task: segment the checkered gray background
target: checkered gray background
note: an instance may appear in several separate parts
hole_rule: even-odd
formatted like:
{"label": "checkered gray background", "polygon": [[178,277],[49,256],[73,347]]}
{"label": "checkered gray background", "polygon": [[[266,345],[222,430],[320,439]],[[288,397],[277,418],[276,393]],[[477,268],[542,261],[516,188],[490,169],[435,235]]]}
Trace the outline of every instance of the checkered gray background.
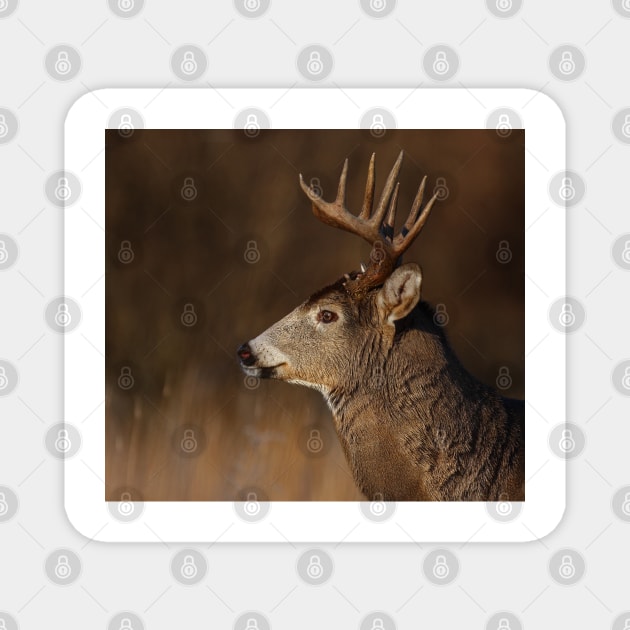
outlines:
{"label": "checkered gray background", "polygon": [[[151,628],[359,628],[369,630],[400,628],[629,628],[630,474],[628,467],[630,374],[627,291],[630,263],[627,175],[630,162],[630,96],[624,68],[630,53],[630,1],[616,0],[580,5],[564,0],[553,3],[513,0],[437,3],[385,0],[303,3],[281,0],[244,0],[207,4],[131,0],[38,2],[0,0],[0,512],[0,628],[106,628],[116,630]],[[65,111],[83,93],[106,86],[293,86],[305,84],[347,86],[531,87],[551,95],[563,109],[568,125],[568,176],[576,192],[568,208],[568,297],[549,296],[551,320],[563,317],[568,338],[568,418],[577,445],[568,461],[568,507],[562,524],[543,540],[523,545],[371,545],[335,544],[316,549],[291,545],[198,545],[188,550],[172,544],[106,545],[85,539],[70,527],[62,507],[62,460],[52,455],[50,430],[64,420],[61,375],[63,335],[62,236],[63,209],[53,202],[46,186],[62,167],[62,130]],[[549,211],[558,211],[552,183]],[[551,441],[551,432],[561,419],[548,419]],[[55,440],[73,438],[55,431]]]}

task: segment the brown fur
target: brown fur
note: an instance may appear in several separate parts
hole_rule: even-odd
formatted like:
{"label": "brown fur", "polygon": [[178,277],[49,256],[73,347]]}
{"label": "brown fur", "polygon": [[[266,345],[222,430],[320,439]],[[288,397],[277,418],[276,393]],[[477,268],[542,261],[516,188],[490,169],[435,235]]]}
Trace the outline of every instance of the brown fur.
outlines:
{"label": "brown fur", "polygon": [[[333,413],[335,428],[357,485],[368,499],[440,501],[524,501],[524,402],[501,397],[496,390],[479,382],[464,369],[449,346],[442,329],[434,323],[432,308],[419,300],[421,272],[416,265],[405,265],[391,275],[384,285],[360,297],[346,291],[342,280],[316,293],[311,298],[250,343],[254,362],[243,368],[250,374],[295,382],[321,389]],[[317,323],[317,313],[323,309],[335,311],[340,319],[333,324]]]}

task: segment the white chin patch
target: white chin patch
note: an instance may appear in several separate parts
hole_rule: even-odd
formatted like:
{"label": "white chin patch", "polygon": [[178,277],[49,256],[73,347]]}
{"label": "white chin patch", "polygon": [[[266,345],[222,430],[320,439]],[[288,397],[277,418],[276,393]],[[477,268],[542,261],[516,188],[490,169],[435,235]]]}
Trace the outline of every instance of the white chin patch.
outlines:
{"label": "white chin patch", "polygon": [[246,375],[258,378],[260,378],[261,372],[261,368],[255,367],[250,367],[241,365],[241,368]]}
{"label": "white chin patch", "polygon": [[287,379],[287,383],[288,382],[292,384],[296,384],[311,388],[316,390],[323,394],[327,398],[329,394],[328,388],[323,385],[308,382],[298,379]]}

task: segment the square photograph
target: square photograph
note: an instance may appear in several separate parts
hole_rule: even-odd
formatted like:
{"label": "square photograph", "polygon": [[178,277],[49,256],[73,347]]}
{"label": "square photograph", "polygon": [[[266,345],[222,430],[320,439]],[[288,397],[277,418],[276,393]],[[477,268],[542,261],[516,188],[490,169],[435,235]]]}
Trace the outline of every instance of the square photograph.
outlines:
{"label": "square photograph", "polygon": [[251,125],[239,130],[161,130],[120,128],[105,131],[105,371],[105,501],[525,501],[525,131],[514,129],[443,129],[268,130]]}

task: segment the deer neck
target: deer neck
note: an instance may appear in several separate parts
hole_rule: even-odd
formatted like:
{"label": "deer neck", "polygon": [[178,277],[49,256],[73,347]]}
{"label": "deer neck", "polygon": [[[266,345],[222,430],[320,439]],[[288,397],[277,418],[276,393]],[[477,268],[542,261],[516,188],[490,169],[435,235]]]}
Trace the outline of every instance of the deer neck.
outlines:
{"label": "deer neck", "polygon": [[356,379],[349,387],[335,388],[327,398],[334,415],[335,427],[356,482],[368,498],[431,500],[443,500],[459,494],[463,497],[470,493],[473,479],[464,479],[456,466],[465,460],[472,471],[484,465],[479,459],[488,454],[478,449],[478,436],[492,437],[481,426],[505,412],[497,395],[466,372],[448,346],[441,331],[425,321],[410,321],[406,329],[397,332],[393,342],[369,341],[370,365],[374,366],[366,378]]}

